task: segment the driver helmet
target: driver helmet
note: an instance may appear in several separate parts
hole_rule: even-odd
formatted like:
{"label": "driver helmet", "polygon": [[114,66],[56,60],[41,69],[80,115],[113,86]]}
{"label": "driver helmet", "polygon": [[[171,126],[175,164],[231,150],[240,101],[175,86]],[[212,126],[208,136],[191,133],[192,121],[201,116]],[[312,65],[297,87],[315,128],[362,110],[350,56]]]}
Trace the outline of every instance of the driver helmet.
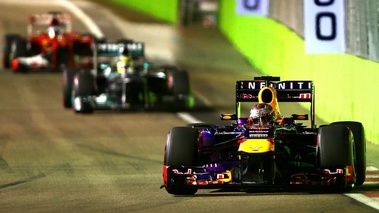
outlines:
{"label": "driver helmet", "polygon": [[53,18],[53,19],[50,24],[50,25],[47,30],[47,32],[50,38],[53,38],[59,35],[61,32],[59,20],[55,18]]}
{"label": "driver helmet", "polygon": [[127,68],[129,58],[126,56],[120,56],[116,66],[117,66],[117,72],[120,73],[124,73],[126,70],[126,66]]}
{"label": "driver helmet", "polygon": [[263,127],[272,125],[276,120],[276,116],[275,112],[271,106],[267,104],[257,104],[253,106],[250,111],[250,115],[248,120],[250,125],[254,126],[255,127]]}

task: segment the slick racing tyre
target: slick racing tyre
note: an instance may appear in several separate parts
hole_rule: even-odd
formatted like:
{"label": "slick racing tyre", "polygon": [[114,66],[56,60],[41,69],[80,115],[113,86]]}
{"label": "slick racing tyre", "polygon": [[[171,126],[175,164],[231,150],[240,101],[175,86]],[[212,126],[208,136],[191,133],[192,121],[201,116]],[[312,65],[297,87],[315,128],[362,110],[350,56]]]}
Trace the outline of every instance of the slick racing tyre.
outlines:
{"label": "slick racing tyre", "polygon": [[78,71],[74,69],[64,68],[62,73],[63,77],[63,106],[66,108],[70,108],[72,107],[73,95],[73,84],[74,76],[77,72]]}
{"label": "slick racing tyre", "polygon": [[346,126],[353,132],[354,138],[355,149],[355,153],[356,169],[355,167],[356,173],[356,181],[355,185],[360,186],[364,183],[366,174],[366,144],[364,128],[362,124],[363,123],[358,122],[348,121],[342,121],[340,122],[333,122],[332,125],[342,125]]}
{"label": "slick racing tyre", "polygon": [[174,99],[173,108],[174,106],[174,111],[186,111],[190,110],[191,106],[191,96],[189,78],[188,73],[185,71],[179,71],[175,70],[175,71],[169,73],[173,79],[172,92],[175,98]]}
{"label": "slick racing tyre", "polygon": [[61,47],[56,49],[56,59],[55,70],[59,70],[62,67],[68,67],[70,66],[70,62],[74,60],[70,53],[70,49],[69,48],[65,48]]}
{"label": "slick racing tyre", "polygon": [[[185,127],[175,127],[171,129],[171,130],[167,138],[167,143],[165,148],[164,165],[169,166],[196,166],[198,163],[197,144],[196,144],[198,137],[198,130],[193,128]],[[197,188],[185,186],[184,180],[172,178],[168,182],[166,188],[167,192],[171,194],[178,195],[192,195],[197,192]]]}
{"label": "slick racing tyre", "polygon": [[[13,40],[12,45],[11,55],[13,56],[13,59],[17,59],[19,57],[25,57],[29,56],[28,49],[28,42],[27,40],[20,37],[17,37]],[[30,68],[24,65],[20,64],[19,64],[18,60],[14,60],[12,61],[11,62],[11,67],[14,72],[27,72],[29,69]],[[18,63],[13,63],[16,62]]]}
{"label": "slick racing tyre", "polygon": [[89,113],[93,112],[93,102],[92,97],[95,93],[94,78],[92,74],[91,74],[89,70],[82,70],[78,72],[77,72],[74,78],[74,108],[75,112],[80,113]]}
{"label": "slick racing tyre", "polygon": [[[318,155],[321,168],[343,168],[347,166],[352,165],[354,170],[354,145],[352,140],[350,136],[351,134],[350,129],[345,126],[341,125],[327,125],[319,128]],[[346,184],[344,179],[342,180],[338,180],[337,186],[332,186],[331,189],[339,191],[340,190],[347,191],[352,189],[352,184]]]}
{"label": "slick racing tyre", "polygon": [[94,35],[87,33],[83,34],[82,34],[77,38],[79,39],[74,40],[73,45],[73,50],[75,55],[82,56],[93,56],[93,54],[92,47],[94,43],[98,43],[95,41],[97,41],[96,37]]}
{"label": "slick racing tyre", "polygon": [[4,36],[3,51],[3,67],[6,68],[10,68],[11,64],[11,61],[14,57],[12,50],[12,44],[15,39],[19,37],[18,35],[12,34],[8,34]]}

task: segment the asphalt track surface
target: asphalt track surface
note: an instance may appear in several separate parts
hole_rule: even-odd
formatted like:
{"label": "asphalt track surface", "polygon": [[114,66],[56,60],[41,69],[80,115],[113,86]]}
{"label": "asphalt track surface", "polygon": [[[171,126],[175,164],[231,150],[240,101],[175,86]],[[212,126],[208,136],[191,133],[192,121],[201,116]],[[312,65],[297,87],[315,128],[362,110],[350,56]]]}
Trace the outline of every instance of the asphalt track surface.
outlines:
{"label": "asphalt track surface", "polygon": [[[186,121],[179,114],[163,112],[96,112],[90,115],[79,115],[62,107],[62,77],[60,73],[45,72],[41,73],[16,74],[1,68],[0,76],[0,212],[253,212],[375,212],[379,211],[342,194],[327,194],[302,191],[290,192],[256,192],[252,193],[230,192],[219,192],[212,190],[200,190],[195,196],[181,197],[171,196],[162,188],[162,172],[163,150],[167,132],[174,126],[186,125]],[[201,121],[218,122],[218,114],[222,112],[234,112],[234,81],[240,79],[250,79],[255,75],[259,75],[220,33],[215,28],[204,28],[200,26],[176,27],[157,22],[148,17],[108,5],[101,6],[87,1],[75,0],[74,3],[93,19],[105,36],[111,40],[126,37],[145,42],[149,59],[162,63],[173,63],[188,70],[197,102],[195,110],[190,114]],[[54,10],[68,11],[55,1],[25,1],[1,0],[0,5],[0,37],[7,33],[25,34],[27,15]],[[75,16],[74,30],[84,32],[91,31]],[[376,192],[379,188],[375,183],[357,190],[357,195],[361,192]],[[305,110],[297,106],[281,108],[303,112]],[[370,152],[369,164],[376,162],[375,154]]]}

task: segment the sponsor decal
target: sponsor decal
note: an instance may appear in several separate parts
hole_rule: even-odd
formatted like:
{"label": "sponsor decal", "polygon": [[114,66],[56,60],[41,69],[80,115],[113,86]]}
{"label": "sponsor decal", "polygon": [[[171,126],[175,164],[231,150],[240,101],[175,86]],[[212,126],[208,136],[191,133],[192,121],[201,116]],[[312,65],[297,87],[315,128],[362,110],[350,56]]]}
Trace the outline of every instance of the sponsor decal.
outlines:
{"label": "sponsor decal", "polygon": [[224,114],[223,119],[231,119],[232,116],[230,115],[225,115]]}
{"label": "sponsor decal", "polygon": [[311,93],[301,93],[299,97],[299,99],[311,99]]}
{"label": "sponsor decal", "polygon": [[237,15],[241,15],[260,16],[267,16],[269,11],[269,0],[237,0],[236,3],[236,13]]}
{"label": "sponsor decal", "polygon": [[121,49],[125,49],[125,48],[129,50],[142,50],[143,48],[143,43],[135,42],[134,43],[130,43],[126,44],[122,43],[100,43],[97,45],[97,49],[102,52],[108,52],[110,53],[117,52]]}
{"label": "sponsor decal", "polygon": [[249,138],[262,138],[270,136],[267,134],[249,134]]}
{"label": "sponsor decal", "polygon": [[240,99],[249,100],[254,99],[252,100],[258,99],[258,96],[254,96],[254,95],[246,93],[241,93],[239,96]]}
{"label": "sponsor decal", "polygon": [[[312,81],[284,81],[276,83],[272,83],[272,81],[268,86],[265,82],[259,81],[242,81],[240,87],[240,89],[259,90],[267,86],[277,89],[275,90],[297,90],[295,89],[302,90],[308,90],[312,89]],[[304,93],[302,97],[307,97],[308,93]]]}
{"label": "sponsor decal", "polygon": [[173,169],[172,172],[176,174],[192,174],[192,169],[189,169],[185,172],[179,172],[179,170],[177,169]]}
{"label": "sponsor decal", "polygon": [[269,137],[270,129],[268,128],[257,128],[259,129],[255,129],[249,130],[249,138],[264,138]]}
{"label": "sponsor decal", "polygon": [[304,0],[304,18],[305,50],[306,54],[321,54],[340,53],[344,53],[346,48],[345,39],[345,23],[344,0]]}
{"label": "sponsor decal", "polygon": [[231,132],[223,131],[221,132],[216,132],[215,135],[224,135],[235,134],[236,135],[244,133],[242,132]]}

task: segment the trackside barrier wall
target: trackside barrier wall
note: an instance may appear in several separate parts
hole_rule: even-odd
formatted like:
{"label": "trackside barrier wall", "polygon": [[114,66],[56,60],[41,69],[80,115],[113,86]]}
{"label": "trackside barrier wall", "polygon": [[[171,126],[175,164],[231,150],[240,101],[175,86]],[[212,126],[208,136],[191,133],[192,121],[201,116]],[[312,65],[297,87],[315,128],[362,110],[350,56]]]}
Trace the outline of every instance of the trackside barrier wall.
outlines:
{"label": "trackside barrier wall", "polygon": [[113,2],[127,6],[127,7],[135,10],[155,17],[158,19],[174,24],[177,22],[178,12],[178,0],[123,0],[110,0]]}
{"label": "trackside barrier wall", "polygon": [[[379,77],[379,63],[349,54],[305,55],[304,39],[302,37],[303,30],[302,22],[291,13],[275,10],[275,6],[283,6],[283,0],[270,0],[270,18],[236,15],[235,10],[236,0],[219,0],[219,14],[218,21],[220,30],[251,63],[256,68],[264,74],[278,76],[287,80],[313,80],[316,86],[316,113],[323,121],[330,122],[344,120],[355,120],[364,123],[367,138],[371,143],[379,144],[379,134],[376,130],[376,124],[379,120],[379,116],[375,112],[376,106],[379,106],[379,90],[375,82]],[[136,10],[142,10],[160,19],[167,20],[172,23],[176,23],[178,1],[172,0],[161,1],[157,0],[146,1],[134,0],[111,0],[113,1],[126,4],[132,8],[136,6]],[[289,3],[297,3],[303,1],[295,0],[286,0],[287,8]],[[302,4],[297,11],[302,17]],[[168,11],[167,13],[159,13],[163,10]]]}

